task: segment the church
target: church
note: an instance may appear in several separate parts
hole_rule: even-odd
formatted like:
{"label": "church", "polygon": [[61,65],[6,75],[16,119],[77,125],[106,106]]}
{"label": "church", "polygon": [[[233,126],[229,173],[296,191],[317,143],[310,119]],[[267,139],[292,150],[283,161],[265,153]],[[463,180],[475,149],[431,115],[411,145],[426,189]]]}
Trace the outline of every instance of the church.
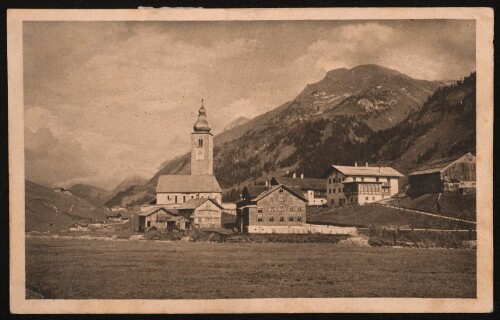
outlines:
{"label": "church", "polygon": [[194,131],[191,134],[191,170],[190,175],[160,175],[156,190],[156,203],[152,206],[165,208],[171,213],[181,215],[188,219],[191,226],[199,228],[216,228],[221,227],[222,195],[222,190],[216,178],[213,173],[213,136],[211,132],[211,126],[207,120],[206,111],[202,99],[202,104],[199,110],[198,118],[193,127]]}

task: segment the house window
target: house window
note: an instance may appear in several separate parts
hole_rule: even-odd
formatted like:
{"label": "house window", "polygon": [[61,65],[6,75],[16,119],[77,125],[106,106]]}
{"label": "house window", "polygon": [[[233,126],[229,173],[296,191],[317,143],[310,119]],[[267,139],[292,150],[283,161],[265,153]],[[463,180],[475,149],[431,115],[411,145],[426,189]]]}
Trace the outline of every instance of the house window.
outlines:
{"label": "house window", "polygon": [[283,191],[283,189],[281,187],[279,190],[279,193],[282,193]]}
{"label": "house window", "polygon": [[369,199],[369,197],[365,197],[365,200],[368,201]]}
{"label": "house window", "polygon": [[285,220],[285,219],[282,215],[280,218],[280,222],[284,222]]}
{"label": "house window", "polygon": [[297,206],[296,208],[297,209],[295,210],[300,212],[301,210],[301,206]]}
{"label": "house window", "polygon": [[328,179],[328,183],[331,184],[331,179]]}
{"label": "house window", "polygon": [[298,216],[297,219],[298,222],[302,222],[302,216]]}
{"label": "house window", "polygon": [[187,201],[186,200],[186,196],[184,194],[183,198],[183,202]]}
{"label": "house window", "polygon": [[199,139],[198,140],[198,147],[203,147],[203,139],[201,138]]}
{"label": "house window", "polygon": [[294,210],[294,206],[289,206],[289,211],[293,212]]}
{"label": "house window", "polygon": [[263,222],[263,218],[262,215],[259,215],[257,218],[257,222]]}
{"label": "house window", "polygon": [[170,200],[170,195],[167,195],[167,200],[169,200],[170,202],[171,198]]}
{"label": "house window", "polygon": [[177,201],[178,199],[177,198],[177,194],[175,197],[175,203],[179,202]]}
{"label": "house window", "polygon": [[353,177],[353,181],[355,182],[356,181],[356,177]]}
{"label": "house window", "polygon": [[148,229],[151,225],[151,221],[148,221],[147,224]]}
{"label": "house window", "polygon": [[263,213],[264,209],[262,208],[258,208],[258,213]]}
{"label": "house window", "polygon": [[331,204],[334,204],[334,199],[331,199]]}
{"label": "house window", "polygon": [[279,195],[278,197],[278,201],[281,202],[285,201],[284,200],[284,196],[283,195]]}
{"label": "house window", "polygon": [[339,194],[341,192],[341,188],[339,188],[338,190]]}
{"label": "house window", "polygon": [[376,177],[376,182],[379,182],[379,177]]}
{"label": "house window", "polygon": [[274,221],[274,216],[269,216],[269,221],[272,222]]}
{"label": "house window", "polygon": [[364,181],[364,177],[361,177],[361,181],[363,182]]}
{"label": "house window", "polygon": [[289,216],[288,219],[288,221],[293,222],[294,220],[293,216]]}
{"label": "house window", "polygon": [[336,193],[336,189],[333,189],[333,193]]}
{"label": "house window", "polygon": [[270,207],[269,210],[269,212],[274,212],[275,208],[274,207]]}
{"label": "house window", "polygon": [[282,205],[280,206],[279,207],[279,211],[282,212],[284,211],[284,206]]}

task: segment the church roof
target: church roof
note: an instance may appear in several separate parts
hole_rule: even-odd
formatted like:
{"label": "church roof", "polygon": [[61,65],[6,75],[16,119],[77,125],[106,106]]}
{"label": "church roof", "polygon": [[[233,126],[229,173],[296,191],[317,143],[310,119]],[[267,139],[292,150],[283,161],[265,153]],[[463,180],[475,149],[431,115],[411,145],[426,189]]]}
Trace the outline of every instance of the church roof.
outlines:
{"label": "church roof", "polygon": [[222,190],[217,180],[214,175],[163,175],[159,177],[159,178],[156,190],[157,193],[185,193],[208,192],[222,193]]}

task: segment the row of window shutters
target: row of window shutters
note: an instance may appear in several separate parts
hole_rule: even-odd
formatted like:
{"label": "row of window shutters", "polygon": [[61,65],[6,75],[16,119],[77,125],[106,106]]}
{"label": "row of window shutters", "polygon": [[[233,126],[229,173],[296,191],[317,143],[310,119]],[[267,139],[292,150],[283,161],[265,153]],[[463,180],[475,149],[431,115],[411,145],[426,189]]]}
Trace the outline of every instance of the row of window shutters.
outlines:
{"label": "row of window shutters", "polygon": [[[300,206],[288,206],[288,211],[293,212],[300,212],[302,211],[302,207]],[[284,212],[285,210],[285,206],[279,206],[278,209],[280,212]],[[268,210],[270,212],[275,212],[276,207],[269,207]],[[264,208],[258,208],[257,211],[258,213],[262,213],[264,212]]]}
{"label": "row of window shutters", "polygon": [[[278,221],[281,222],[285,222],[288,220],[289,222],[302,222],[303,219],[302,216],[298,216],[296,217],[292,216],[288,216],[288,219],[287,219],[283,216],[280,216]],[[264,218],[262,215],[258,215],[260,216],[257,216],[257,222],[264,222]],[[274,216],[269,216],[268,219],[269,222],[274,222]]]}

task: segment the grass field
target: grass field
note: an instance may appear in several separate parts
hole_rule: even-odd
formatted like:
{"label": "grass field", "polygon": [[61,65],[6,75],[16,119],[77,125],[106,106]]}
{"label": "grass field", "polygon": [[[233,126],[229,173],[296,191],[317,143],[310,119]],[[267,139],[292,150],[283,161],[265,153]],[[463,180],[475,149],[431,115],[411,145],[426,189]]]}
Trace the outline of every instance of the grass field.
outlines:
{"label": "grass field", "polygon": [[432,250],[428,249],[339,247],[325,243],[198,243],[176,242],[74,240],[26,238],[26,262],[27,298],[78,299],[129,299],[234,298],[298,297],[450,297],[473,298],[476,294],[476,252],[472,250]]}
{"label": "grass field", "polygon": [[[395,206],[400,206],[448,216],[474,221],[476,221],[476,195],[461,195],[457,193],[446,192],[441,194],[440,198],[438,194],[425,194],[414,198],[408,197],[391,199],[388,203]],[[438,210],[436,204],[438,201],[440,205],[440,210]]]}
{"label": "grass field", "polygon": [[369,227],[370,226],[393,227],[423,228],[436,229],[467,229],[471,228],[475,230],[475,226],[471,224],[422,215],[417,213],[405,212],[391,208],[369,205],[364,206],[357,206],[347,207],[343,209],[330,209],[330,211],[316,215],[307,217],[307,223],[329,224],[343,226]]}

